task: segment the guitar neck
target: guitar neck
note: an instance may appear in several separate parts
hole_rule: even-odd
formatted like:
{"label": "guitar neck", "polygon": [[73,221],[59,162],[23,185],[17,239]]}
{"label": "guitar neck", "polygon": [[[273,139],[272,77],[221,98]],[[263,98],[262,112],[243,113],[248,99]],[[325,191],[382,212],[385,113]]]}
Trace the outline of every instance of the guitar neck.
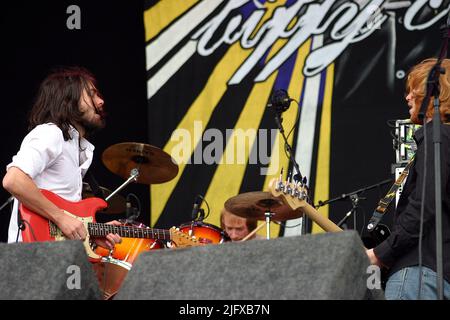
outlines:
{"label": "guitar neck", "polygon": [[338,232],[343,231],[342,229],[330,220],[321,215],[317,210],[313,208],[310,204],[306,203],[301,209],[311,220],[318,224],[321,228],[327,232]]}
{"label": "guitar neck", "polygon": [[141,238],[163,240],[171,240],[171,235],[169,230],[149,228],[140,228],[128,226],[118,226],[106,224],[98,223],[88,223],[88,231],[91,236],[96,237],[105,237],[107,234],[112,233],[117,234],[121,237],[130,238]]}

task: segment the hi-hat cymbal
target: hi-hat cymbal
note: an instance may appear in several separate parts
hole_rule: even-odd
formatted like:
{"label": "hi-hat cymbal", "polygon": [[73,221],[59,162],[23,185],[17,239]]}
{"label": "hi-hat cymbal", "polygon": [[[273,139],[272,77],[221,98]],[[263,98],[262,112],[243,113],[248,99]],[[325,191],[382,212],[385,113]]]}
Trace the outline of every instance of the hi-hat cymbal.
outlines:
{"label": "hi-hat cymbal", "polygon": [[[108,207],[101,211],[101,213],[116,214],[122,213],[126,211],[126,199],[122,196],[116,193],[108,202]],[[83,199],[88,198],[95,197],[94,193],[88,183],[83,183],[82,196]],[[98,187],[102,190],[104,197],[108,196],[113,192],[105,187]]]}
{"label": "hi-hat cymbal", "polygon": [[147,144],[139,143],[129,142],[116,144],[109,147],[103,152],[102,159],[105,166],[112,172],[125,179],[129,179],[131,170],[136,168],[139,169],[139,176],[136,182],[144,184],[156,184],[166,182],[174,178],[178,173],[178,166],[171,157],[171,156],[159,148]]}
{"label": "hi-hat cymbal", "polygon": [[282,200],[273,196],[268,192],[249,192],[240,194],[229,199],[225,203],[225,209],[232,213],[245,218],[249,218],[261,220],[265,220],[265,213],[269,211],[273,214],[271,220],[283,221],[298,218],[302,216],[302,212],[298,210],[294,211],[287,205],[282,202]]}

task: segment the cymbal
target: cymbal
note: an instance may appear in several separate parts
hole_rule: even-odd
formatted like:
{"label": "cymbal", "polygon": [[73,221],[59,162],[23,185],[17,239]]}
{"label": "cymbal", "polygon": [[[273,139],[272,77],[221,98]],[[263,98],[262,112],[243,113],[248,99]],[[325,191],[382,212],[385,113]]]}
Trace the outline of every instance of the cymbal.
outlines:
{"label": "cymbal", "polygon": [[287,205],[282,202],[282,200],[272,196],[270,192],[249,192],[240,194],[229,199],[225,203],[225,210],[242,217],[260,220],[265,220],[265,213],[269,210],[273,215],[271,220],[283,221],[301,217],[304,214],[299,210],[294,211]]}
{"label": "cymbal", "polygon": [[158,148],[151,145],[140,143],[129,142],[112,145],[103,152],[102,159],[105,166],[112,172],[125,179],[129,179],[131,170],[135,168],[139,169],[139,175],[137,179],[137,183],[148,184],[156,184],[166,182],[176,177],[178,173],[178,166],[169,154]]}
{"label": "cymbal", "polygon": [[[108,207],[101,211],[101,213],[116,214],[122,213],[126,211],[126,199],[122,196],[116,193],[108,202]],[[82,199],[88,198],[95,197],[94,193],[91,188],[89,184],[84,182],[82,192]],[[110,195],[112,191],[104,187],[98,187],[103,191],[103,195],[106,197]]]}

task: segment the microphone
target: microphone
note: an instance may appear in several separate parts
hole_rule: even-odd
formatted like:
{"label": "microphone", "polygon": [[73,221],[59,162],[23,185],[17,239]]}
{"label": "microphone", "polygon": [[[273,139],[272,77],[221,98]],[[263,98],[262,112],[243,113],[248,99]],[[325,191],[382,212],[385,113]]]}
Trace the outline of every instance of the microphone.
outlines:
{"label": "microphone", "polygon": [[131,204],[128,200],[126,203],[126,217],[128,218],[130,217],[132,213],[131,210],[132,212],[131,208]]}
{"label": "microphone", "polygon": [[133,223],[135,218],[133,214],[133,210],[134,211],[131,205],[131,201],[130,203],[129,198],[127,195],[126,208],[126,222],[129,223]]}
{"label": "microphone", "polygon": [[294,101],[289,96],[286,90],[282,89],[277,89],[272,95],[270,102],[267,106],[269,109],[273,109],[275,112],[280,113],[285,112],[290,107],[291,101]]}
{"label": "microphone", "polygon": [[200,209],[201,204],[203,199],[200,195],[196,195],[194,202],[194,203],[191,216],[192,218],[192,220],[196,220],[198,213]]}
{"label": "microphone", "polygon": [[132,194],[128,194],[126,198],[126,221],[129,223],[133,223],[140,215],[140,209],[135,207],[131,205],[130,198]]}

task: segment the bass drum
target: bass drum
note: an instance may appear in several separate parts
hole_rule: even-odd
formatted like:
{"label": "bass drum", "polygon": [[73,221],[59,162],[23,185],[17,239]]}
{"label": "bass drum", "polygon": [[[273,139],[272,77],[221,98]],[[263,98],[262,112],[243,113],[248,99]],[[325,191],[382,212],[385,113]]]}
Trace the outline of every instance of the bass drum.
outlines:
{"label": "bass drum", "polygon": [[[116,244],[112,252],[104,247],[97,247],[94,252],[102,257],[101,261],[93,264],[93,267],[99,281],[100,288],[103,293],[105,299],[110,299],[118,292],[126,276],[139,254],[146,251],[155,250],[165,248],[164,244],[159,240],[135,238],[126,238],[122,237],[122,241],[120,244]],[[123,225],[141,228],[146,228],[148,227],[141,223],[123,223]]]}
{"label": "bass drum", "polygon": [[201,221],[195,221],[187,223],[180,225],[179,230],[191,236],[195,236],[201,244],[219,244],[224,242],[231,241],[228,235],[220,228],[211,224],[206,223]]}

